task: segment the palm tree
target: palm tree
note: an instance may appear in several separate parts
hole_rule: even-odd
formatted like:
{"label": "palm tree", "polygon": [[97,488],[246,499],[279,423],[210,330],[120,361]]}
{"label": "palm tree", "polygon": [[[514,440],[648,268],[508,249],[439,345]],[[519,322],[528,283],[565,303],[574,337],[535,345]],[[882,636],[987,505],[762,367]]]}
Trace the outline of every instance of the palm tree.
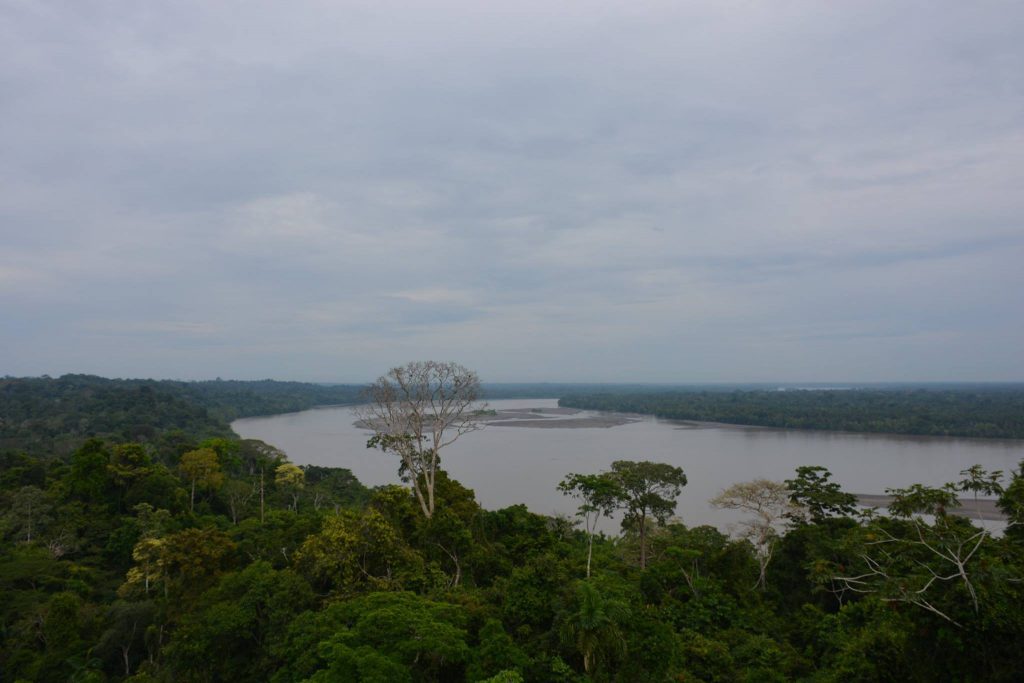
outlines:
{"label": "palm tree", "polygon": [[583,658],[584,670],[590,676],[600,664],[611,661],[625,654],[626,648],[625,640],[618,624],[628,616],[628,609],[624,602],[612,599],[605,599],[590,582],[580,582],[577,587],[578,609],[567,618],[562,627],[562,637],[564,642],[573,646]]}

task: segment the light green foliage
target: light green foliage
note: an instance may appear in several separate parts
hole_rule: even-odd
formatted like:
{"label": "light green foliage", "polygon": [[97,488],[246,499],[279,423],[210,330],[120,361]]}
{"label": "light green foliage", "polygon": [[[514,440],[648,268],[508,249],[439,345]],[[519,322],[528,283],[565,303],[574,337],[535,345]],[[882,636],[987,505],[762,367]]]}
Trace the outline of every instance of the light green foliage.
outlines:
{"label": "light green foliage", "polygon": [[136,544],[131,555],[136,565],[128,571],[125,582],[119,590],[119,595],[138,597],[144,596],[148,597],[154,591],[169,591],[168,583],[169,579],[163,558],[165,542],[161,539],[155,538],[143,538]]}
{"label": "light green foliage", "polygon": [[305,474],[300,467],[290,462],[284,462],[275,468],[274,479],[275,483],[278,488],[286,492],[292,499],[291,509],[297,511],[299,497],[302,491],[305,487]]}
{"label": "light green foliage", "polygon": [[226,535],[216,529],[187,529],[161,538],[143,538],[135,547],[133,555],[136,565],[128,572],[125,582],[118,591],[123,597],[141,597],[153,594],[179,598],[194,597],[214,583],[230,561],[235,545]]}
{"label": "light green foliage", "polygon": [[424,574],[424,565],[421,557],[408,547],[394,527],[377,510],[369,509],[361,513],[347,510],[325,517],[321,531],[309,537],[295,555],[296,564],[316,585],[341,594],[380,590],[393,590],[418,584]]}
{"label": "light green foliage", "polygon": [[208,448],[203,448],[184,453],[179,464],[179,470],[189,483],[191,488],[190,499],[190,510],[194,510],[195,494],[197,488],[211,490],[218,489],[225,479],[221,470],[216,452]]}

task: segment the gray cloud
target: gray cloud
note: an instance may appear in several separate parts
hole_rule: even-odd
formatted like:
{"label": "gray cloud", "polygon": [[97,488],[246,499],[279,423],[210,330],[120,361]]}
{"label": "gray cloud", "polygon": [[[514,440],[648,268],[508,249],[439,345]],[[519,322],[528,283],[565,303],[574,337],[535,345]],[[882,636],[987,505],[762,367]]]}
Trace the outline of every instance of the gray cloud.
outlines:
{"label": "gray cloud", "polygon": [[362,380],[413,357],[455,358],[493,380],[1024,380],[1022,289],[1024,179],[1024,10],[1010,3],[563,3],[391,3],[387,2],[203,3],[13,2],[0,5],[0,340],[7,374],[90,372],[120,376],[237,377]]}

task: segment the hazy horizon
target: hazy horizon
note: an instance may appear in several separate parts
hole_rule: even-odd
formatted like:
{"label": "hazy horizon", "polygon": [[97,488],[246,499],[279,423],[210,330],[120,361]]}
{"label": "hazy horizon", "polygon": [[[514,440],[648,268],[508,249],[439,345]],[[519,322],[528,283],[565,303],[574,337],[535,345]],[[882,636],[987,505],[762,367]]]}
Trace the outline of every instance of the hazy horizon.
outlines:
{"label": "hazy horizon", "polygon": [[[1015,380],[995,381],[946,381],[938,380],[916,381],[852,381],[832,380],[808,381],[774,380],[752,382],[734,381],[614,381],[592,380],[494,380],[483,379],[481,383],[485,393],[488,387],[540,387],[544,386],[561,387],[659,387],[667,388],[734,387],[799,389],[831,389],[905,387],[988,387],[1024,385],[1024,381]],[[203,382],[222,381],[257,382],[261,381],[296,382],[323,385],[356,386],[371,383],[375,378],[328,380],[302,380],[284,377],[255,376],[249,377],[206,377],[106,376],[85,373],[70,372],[57,375],[47,374],[19,376],[10,375],[0,376],[0,379],[41,379],[45,377],[56,379],[65,375],[97,376],[103,379],[135,381]]]}
{"label": "hazy horizon", "polygon": [[0,14],[0,315],[0,375],[30,376],[84,373],[110,377],[237,378],[359,383],[413,359],[457,360],[491,382],[573,382],[666,384],[1012,382],[1024,381],[1024,5],[1005,3],[642,3],[595,2],[484,4],[461,1],[413,4],[384,1],[130,4],[84,1],[4,3]]}

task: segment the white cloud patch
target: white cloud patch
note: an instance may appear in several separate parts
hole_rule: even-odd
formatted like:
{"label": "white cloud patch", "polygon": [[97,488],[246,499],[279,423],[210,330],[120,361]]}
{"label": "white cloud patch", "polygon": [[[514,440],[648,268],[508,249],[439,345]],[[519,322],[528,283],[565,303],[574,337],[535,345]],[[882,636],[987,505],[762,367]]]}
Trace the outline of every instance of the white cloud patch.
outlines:
{"label": "white cloud patch", "polygon": [[1024,243],[1024,59],[1019,8],[944,1],[929,8],[880,2],[762,5],[724,2],[410,3],[352,1],[236,4],[114,5],[88,0],[77,3],[10,3],[0,11],[0,297],[6,374],[94,371],[117,374],[365,379],[411,357],[455,358],[494,380],[1023,379],[1024,328],[1018,310]]}

